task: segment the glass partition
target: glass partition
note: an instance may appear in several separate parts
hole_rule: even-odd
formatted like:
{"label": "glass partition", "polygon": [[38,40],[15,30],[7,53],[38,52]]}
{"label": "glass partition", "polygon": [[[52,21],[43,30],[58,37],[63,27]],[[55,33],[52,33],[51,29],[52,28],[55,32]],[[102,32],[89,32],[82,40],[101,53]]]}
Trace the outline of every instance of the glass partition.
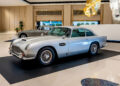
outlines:
{"label": "glass partition", "polygon": [[73,26],[77,26],[84,25],[97,25],[101,23],[98,21],[73,21]]}

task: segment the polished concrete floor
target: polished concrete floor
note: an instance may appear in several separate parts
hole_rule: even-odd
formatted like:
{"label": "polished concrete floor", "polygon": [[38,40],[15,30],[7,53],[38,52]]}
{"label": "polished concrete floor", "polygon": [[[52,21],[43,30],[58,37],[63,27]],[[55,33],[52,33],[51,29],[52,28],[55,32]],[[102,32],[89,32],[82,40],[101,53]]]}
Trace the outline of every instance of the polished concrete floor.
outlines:
{"label": "polished concrete floor", "polygon": [[35,61],[28,61],[25,63],[23,63],[18,59],[10,55],[9,55],[8,51],[11,39],[15,38],[14,37],[13,33],[0,33],[0,86],[119,86],[120,82],[120,43],[107,43],[107,47],[103,49],[99,55],[92,57],[86,54],[79,55],[66,58],[58,60],[53,64],[49,66],[45,67],[42,66],[37,64]]}

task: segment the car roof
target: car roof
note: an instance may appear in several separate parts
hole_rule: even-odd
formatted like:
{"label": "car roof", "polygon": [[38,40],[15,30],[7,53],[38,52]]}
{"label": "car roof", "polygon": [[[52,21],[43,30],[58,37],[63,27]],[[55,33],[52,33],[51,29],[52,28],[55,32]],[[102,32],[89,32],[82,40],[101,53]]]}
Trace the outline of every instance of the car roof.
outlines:
{"label": "car roof", "polygon": [[69,28],[73,30],[74,29],[78,29],[78,28],[90,30],[84,27],[78,26],[54,26],[57,27]]}

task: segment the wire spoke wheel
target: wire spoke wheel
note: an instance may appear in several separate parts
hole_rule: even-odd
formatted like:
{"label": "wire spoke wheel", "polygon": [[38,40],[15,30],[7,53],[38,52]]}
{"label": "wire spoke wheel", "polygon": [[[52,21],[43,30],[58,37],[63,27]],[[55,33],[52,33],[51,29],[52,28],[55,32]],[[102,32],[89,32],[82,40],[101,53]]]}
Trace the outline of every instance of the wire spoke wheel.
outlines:
{"label": "wire spoke wheel", "polygon": [[52,59],[52,52],[50,50],[46,50],[42,52],[40,57],[42,62],[46,64],[50,63]]}
{"label": "wire spoke wheel", "polygon": [[46,47],[42,49],[38,52],[37,60],[40,64],[44,65],[44,66],[52,64],[54,62],[55,58],[56,55],[54,50],[53,49],[49,47]]}
{"label": "wire spoke wheel", "polygon": [[21,33],[20,38],[26,38],[27,37],[26,34],[22,34]]}
{"label": "wire spoke wheel", "polygon": [[96,55],[98,52],[99,47],[97,43],[93,43],[92,45],[91,43],[90,50],[90,54],[92,55]]}

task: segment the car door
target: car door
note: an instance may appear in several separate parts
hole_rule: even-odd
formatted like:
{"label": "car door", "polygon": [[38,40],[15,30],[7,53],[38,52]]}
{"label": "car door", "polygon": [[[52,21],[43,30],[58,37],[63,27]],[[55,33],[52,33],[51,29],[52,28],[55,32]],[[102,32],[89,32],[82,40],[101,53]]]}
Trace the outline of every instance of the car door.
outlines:
{"label": "car door", "polygon": [[38,34],[38,30],[31,30],[28,32],[29,36],[37,36]]}
{"label": "car door", "polygon": [[70,38],[66,38],[62,39],[62,40],[58,42],[58,49],[59,55],[61,58],[64,57],[68,56],[69,50],[69,46],[68,39]]}
{"label": "car door", "polygon": [[89,50],[89,44],[88,40],[85,35],[85,30],[83,29],[73,29],[72,32],[71,38],[69,40],[69,55],[74,55],[86,52]]}
{"label": "car door", "polygon": [[48,31],[52,28],[48,27],[42,27],[36,32],[37,36],[42,36],[47,35]]}

